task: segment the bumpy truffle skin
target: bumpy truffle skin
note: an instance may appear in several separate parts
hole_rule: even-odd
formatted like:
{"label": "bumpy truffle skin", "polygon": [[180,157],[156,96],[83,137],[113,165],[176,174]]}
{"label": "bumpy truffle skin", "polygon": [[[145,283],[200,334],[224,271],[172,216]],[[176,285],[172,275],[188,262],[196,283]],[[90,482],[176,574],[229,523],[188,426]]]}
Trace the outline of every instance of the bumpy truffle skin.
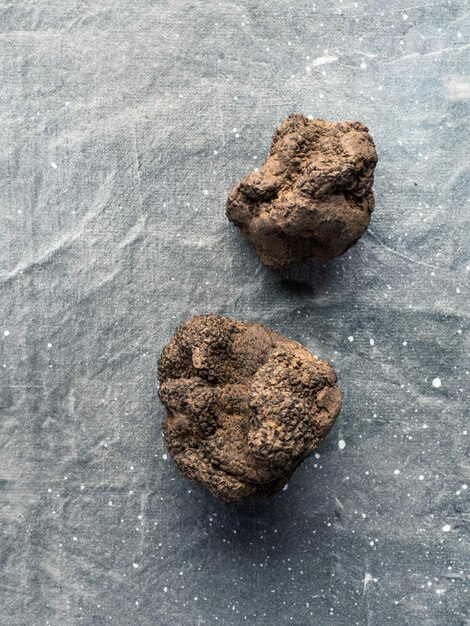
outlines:
{"label": "bumpy truffle skin", "polygon": [[340,411],[341,401],[335,372],[329,364],[316,358],[300,345],[261,325],[236,321],[212,314],[193,317],[179,327],[161,354],[158,371],[160,382],[159,396],[167,411],[163,424],[163,429],[168,449],[180,472],[189,479],[207,488],[213,494],[224,501],[238,501],[251,496],[266,496],[275,493],[285,485],[296,468],[319,444],[329,431]]}
{"label": "bumpy truffle skin", "polygon": [[358,122],[339,123],[308,119],[301,114],[293,114],[278,126],[273,136],[270,154],[258,172],[250,173],[236,185],[229,195],[226,208],[228,217],[255,247],[264,264],[274,269],[284,269],[310,256],[324,262],[342,254],[359,239],[368,227],[374,204],[372,185],[377,156],[373,141],[366,127]]}

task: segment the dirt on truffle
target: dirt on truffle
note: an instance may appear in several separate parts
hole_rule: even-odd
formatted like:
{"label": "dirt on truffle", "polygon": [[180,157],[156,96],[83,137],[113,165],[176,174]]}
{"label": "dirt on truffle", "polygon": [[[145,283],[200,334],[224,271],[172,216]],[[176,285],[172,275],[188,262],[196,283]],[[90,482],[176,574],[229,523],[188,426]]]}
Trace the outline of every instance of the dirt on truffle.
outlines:
{"label": "dirt on truffle", "polygon": [[168,449],[180,472],[187,478],[198,483],[223,500],[236,501],[252,496],[267,496],[281,489],[287,482],[298,465],[313,452],[331,428],[340,410],[341,401],[335,372],[329,364],[316,358],[297,342],[290,340],[259,324],[241,322],[211,314],[192,318],[178,328],[161,355],[158,372],[160,381],[159,397],[168,410],[162,426]]}
{"label": "dirt on truffle", "polygon": [[284,269],[309,257],[324,261],[340,255],[356,242],[367,229],[374,204],[372,185],[377,156],[373,141],[366,127],[358,122],[326,122],[322,120],[310,120],[297,112],[278,126],[273,136],[270,154],[260,169],[246,176],[233,189],[229,195],[226,208],[228,218],[237,225],[256,249],[264,264],[274,269]]}

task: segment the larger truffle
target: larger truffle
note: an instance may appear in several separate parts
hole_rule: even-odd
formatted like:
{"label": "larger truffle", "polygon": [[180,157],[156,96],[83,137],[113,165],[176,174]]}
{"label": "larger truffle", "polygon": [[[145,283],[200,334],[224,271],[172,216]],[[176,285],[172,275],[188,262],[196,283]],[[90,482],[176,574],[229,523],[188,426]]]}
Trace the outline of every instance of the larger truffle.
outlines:
{"label": "larger truffle", "polygon": [[367,128],[359,122],[335,123],[308,119],[301,114],[293,114],[278,126],[273,136],[270,154],[259,170],[248,175],[233,188],[227,200],[227,215],[253,244],[265,265],[275,269],[284,269],[308,257],[324,261],[342,254],[360,238],[367,228],[374,203],[372,188],[374,170],[377,160],[374,144]]}
{"label": "larger truffle", "polygon": [[296,468],[319,444],[331,428],[340,410],[341,401],[335,372],[329,364],[316,358],[297,342],[290,340],[259,324],[241,322],[211,314],[194,317],[179,327],[163,351],[159,362],[160,398],[167,410],[163,430],[169,451],[180,472],[189,479],[205,487],[216,496],[227,501],[237,501],[253,495],[266,496],[274,493],[285,485]]}

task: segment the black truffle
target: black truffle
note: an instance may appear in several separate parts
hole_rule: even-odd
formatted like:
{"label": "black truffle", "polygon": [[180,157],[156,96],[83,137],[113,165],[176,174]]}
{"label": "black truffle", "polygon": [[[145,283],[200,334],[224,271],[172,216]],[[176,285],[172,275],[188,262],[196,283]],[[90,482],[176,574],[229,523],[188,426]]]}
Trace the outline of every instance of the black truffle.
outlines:
{"label": "black truffle", "polygon": [[167,410],[163,428],[168,449],[180,472],[189,479],[202,485],[218,497],[227,501],[237,501],[253,495],[266,496],[274,493],[284,486],[296,468],[319,444],[329,431],[340,411],[341,401],[335,372],[329,364],[316,358],[300,345],[261,325],[236,321],[211,314],[192,318],[177,329],[172,339],[164,349],[159,362],[160,398]]}
{"label": "black truffle", "polygon": [[236,185],[228,197],[226,210],[228,218],[237,225],[256,249],[264,264],[274,269],[284,269],[308,257],[324,261],[341,255],[360,238],[367,228],[374,203],[372,188],[374,170],[377,160],[374,144],[367,128],[359,122],[346,122],[340,123],[311,120],[300,114],[294,114],[278,126],[273,136],[270,154],[258,172],[250,173]]}

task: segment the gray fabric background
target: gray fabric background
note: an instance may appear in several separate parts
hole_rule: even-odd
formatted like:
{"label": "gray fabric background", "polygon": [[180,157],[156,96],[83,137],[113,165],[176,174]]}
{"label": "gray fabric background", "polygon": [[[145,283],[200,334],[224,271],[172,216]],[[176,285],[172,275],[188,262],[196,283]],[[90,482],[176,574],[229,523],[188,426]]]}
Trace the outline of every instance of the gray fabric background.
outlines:
{"label": "gray fabric background", "polygon": [[[469,173],[470,9],[466,1],[278,1],[24,0],[0,2],[0,519],[0,622],[2,626],[135,625],[426,625],[461,626],[470,623],[468,372]],[[285,491],[270,499],[226,506],[179,477],[165,450],[160,427],[163,411],[156,397],[156,363],[175,326],[193,314],[211,311],[267,324],[334,363],[344,396],[344,409],[328,439],[297,472]],[[370,127],[380,158],[376,173],[376,209],[368,232],[346,256],[325,265],[309,262],[282,275],[267,270],[223,213],[230,186],[264,160],[275,125],[293,111],[331,120],[360,120]]]}

